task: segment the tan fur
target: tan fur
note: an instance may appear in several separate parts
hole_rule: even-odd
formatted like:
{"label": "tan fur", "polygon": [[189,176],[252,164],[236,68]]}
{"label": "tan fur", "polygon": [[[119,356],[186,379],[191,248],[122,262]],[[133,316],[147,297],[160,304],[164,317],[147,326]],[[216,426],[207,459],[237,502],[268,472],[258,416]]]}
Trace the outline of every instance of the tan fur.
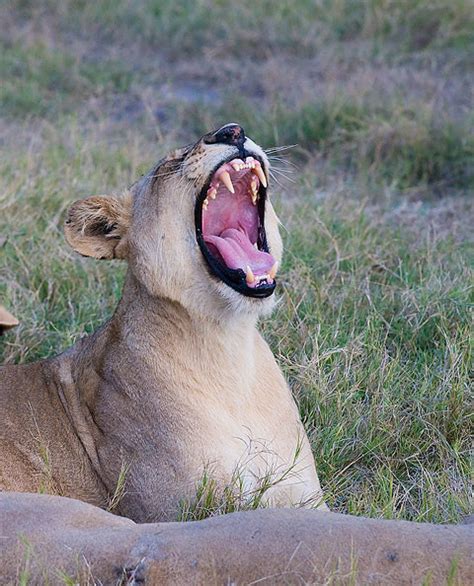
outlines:
{"label": "tan fur", "polygon": [[126,258],[126,246],[123,245],[127,227],[131,224],[131,194],[127,193],[122,199],[101,196],[91,197],[84,201],[77,202],[70,207],[65,225],[65,234],[68,241],[74,249],[83,255],[101,259]]}
{"label": "tan fur", "polygon": [[139,525],[76,500],[44,495],[10,493],[0,495],[0,517],[2,521],[0,556],[0,580],[2,584],[22,584],[18,576],[28,575],[28,584],[64,585],[66,581],[75,584],[134,584],[180,586],[197,585],[216,586],[224,584],[270,586],[304,585],[409,586],[424,584],[470,586],[474,583],[474,525],[438,525],[379,519],[371,519],[311,510],[264,510],[235,513],[192,523],[164,523]]}
{"label": "tan fur", "polygon": [[[311,449],[291,394],[269,348],[256,329],[256,318],[271,311],[274,298],[258,299],[244,297],[210,274],[196,241],[194,223],[195,199],[210,172],[223,160],[238,153],[235,147],[222,144],[206,144],[202,138],[196,145],[179,150],[157,164],[124,198],[98,196],[72,204],[64,227],[67,240],[79,253],[97,258],[127,258],[129,268],[121,300],[112,319],[92,335],[83,339],[58,357],[25,366],[8,366],[0,369],[0,392],[3,424],[0,433],[0,487],[4,490],[31,491],[46,490],[106,507],[115,491],[121,471],[126,471],[125,492],[115,510],[139,522],[175,519],[180,501],[192,496],[204,469],[226,484],[239,467],[246,490],[252,490],[257,478],[270,473],[276,478],[290,468],[292,473],[268,493],[271,505],[290,505],[321,497]],[[277,218],[268,200],[265,221],[269,248],[278,261],[282,251]],[[262,149],[247,138],[246,149],[268,163]]]}
{"label": "tan fur", "polygon": [[18,320],[11,314],[0,304],[0,335],[6,330],[14,327],[19,324]]}

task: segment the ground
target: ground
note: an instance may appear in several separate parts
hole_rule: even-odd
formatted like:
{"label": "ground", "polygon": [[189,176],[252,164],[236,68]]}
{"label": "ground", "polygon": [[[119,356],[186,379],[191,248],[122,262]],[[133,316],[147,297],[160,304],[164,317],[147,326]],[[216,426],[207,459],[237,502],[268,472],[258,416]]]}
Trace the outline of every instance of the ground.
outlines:
{"label": "ground", "polygon": [[474,2],[470,0],[308,0],[247,2],[154,0],[101,2],[37,0],[8,0],[1,5],[0,100],[0,300],[22,323],[0,340],[0,361],[24,363],[60,352],[109,317],[120,294],[125,266],[80,258],[67,248],[62,233],[63,213],[71,201],[91,194],[120,192],[171,147],[191,142],[204,132],[234,120],[242,124],[249,135],[269,150],[274,168],[273,196],[282,221],[287,254],[281,275],[278,310],[260,326],[289,379],[307,429],[328,503],[333,510],[368,516],[440,522],[458,522],[470,509],[470,453],[472,437],[471,322],[474,206],[474,133],[473,98]]}

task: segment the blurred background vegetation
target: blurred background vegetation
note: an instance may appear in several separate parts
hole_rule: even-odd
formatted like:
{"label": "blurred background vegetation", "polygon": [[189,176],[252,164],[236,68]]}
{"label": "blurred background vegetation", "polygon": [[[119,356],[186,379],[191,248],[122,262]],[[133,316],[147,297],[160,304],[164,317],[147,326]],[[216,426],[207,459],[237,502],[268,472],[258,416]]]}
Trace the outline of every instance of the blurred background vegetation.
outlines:
{"label": "blurred background vegetation", "polygon": [[66,247],[62,234],[63,213],[71,201],[95,193],[122,191],[170,148],[196,140],[200,134],[232,120],[241,123],[248,134],[265,148],[292,147],[272,154],[274,199],[283,222],[287,253],[280,283],[280,305],[273,318],[261,327],[284,369],[301,408],[330,507],[350,513],[441,522],[459,520],[470,508],[472,421],[472,256],[474,169],[474,0],[261,0],[257,2],[220,0],[100,0],[4,0],[0,5],[0,299],[21,321],[21,326],[0,340],[2,362],[26,362],[59,352],[109,317],[118,299],[125,269],[120,263],[102,263],[77,257]]}

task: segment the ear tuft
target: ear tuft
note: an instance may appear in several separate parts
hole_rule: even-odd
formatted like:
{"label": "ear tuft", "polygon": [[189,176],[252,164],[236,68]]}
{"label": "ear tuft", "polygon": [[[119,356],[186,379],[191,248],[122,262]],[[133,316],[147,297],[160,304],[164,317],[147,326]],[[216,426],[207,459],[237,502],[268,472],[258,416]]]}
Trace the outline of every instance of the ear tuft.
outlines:
{"label": "ear tuft", "polygon": [[73,249],[83,255],[100,259],[126,258],[128,252],[127,239],[128,230],[131,223],[132,205],[132,195],[128,193],[120,198],[109,196],[95,196],[74,202],[68,210],[64,231],[66,239]]}

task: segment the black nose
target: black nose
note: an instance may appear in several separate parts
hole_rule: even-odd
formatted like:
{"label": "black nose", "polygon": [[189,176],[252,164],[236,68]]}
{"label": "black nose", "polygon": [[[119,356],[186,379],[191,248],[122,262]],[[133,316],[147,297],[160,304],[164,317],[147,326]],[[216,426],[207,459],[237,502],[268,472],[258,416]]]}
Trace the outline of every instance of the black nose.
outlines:
{"label": "black nose", "polygon": [[236,124],[232,123],[224,126],[219,129],[204,141],[209,144],[217,143],[221,143],[241,147],[245,141],[245,134],[243,128]]}

